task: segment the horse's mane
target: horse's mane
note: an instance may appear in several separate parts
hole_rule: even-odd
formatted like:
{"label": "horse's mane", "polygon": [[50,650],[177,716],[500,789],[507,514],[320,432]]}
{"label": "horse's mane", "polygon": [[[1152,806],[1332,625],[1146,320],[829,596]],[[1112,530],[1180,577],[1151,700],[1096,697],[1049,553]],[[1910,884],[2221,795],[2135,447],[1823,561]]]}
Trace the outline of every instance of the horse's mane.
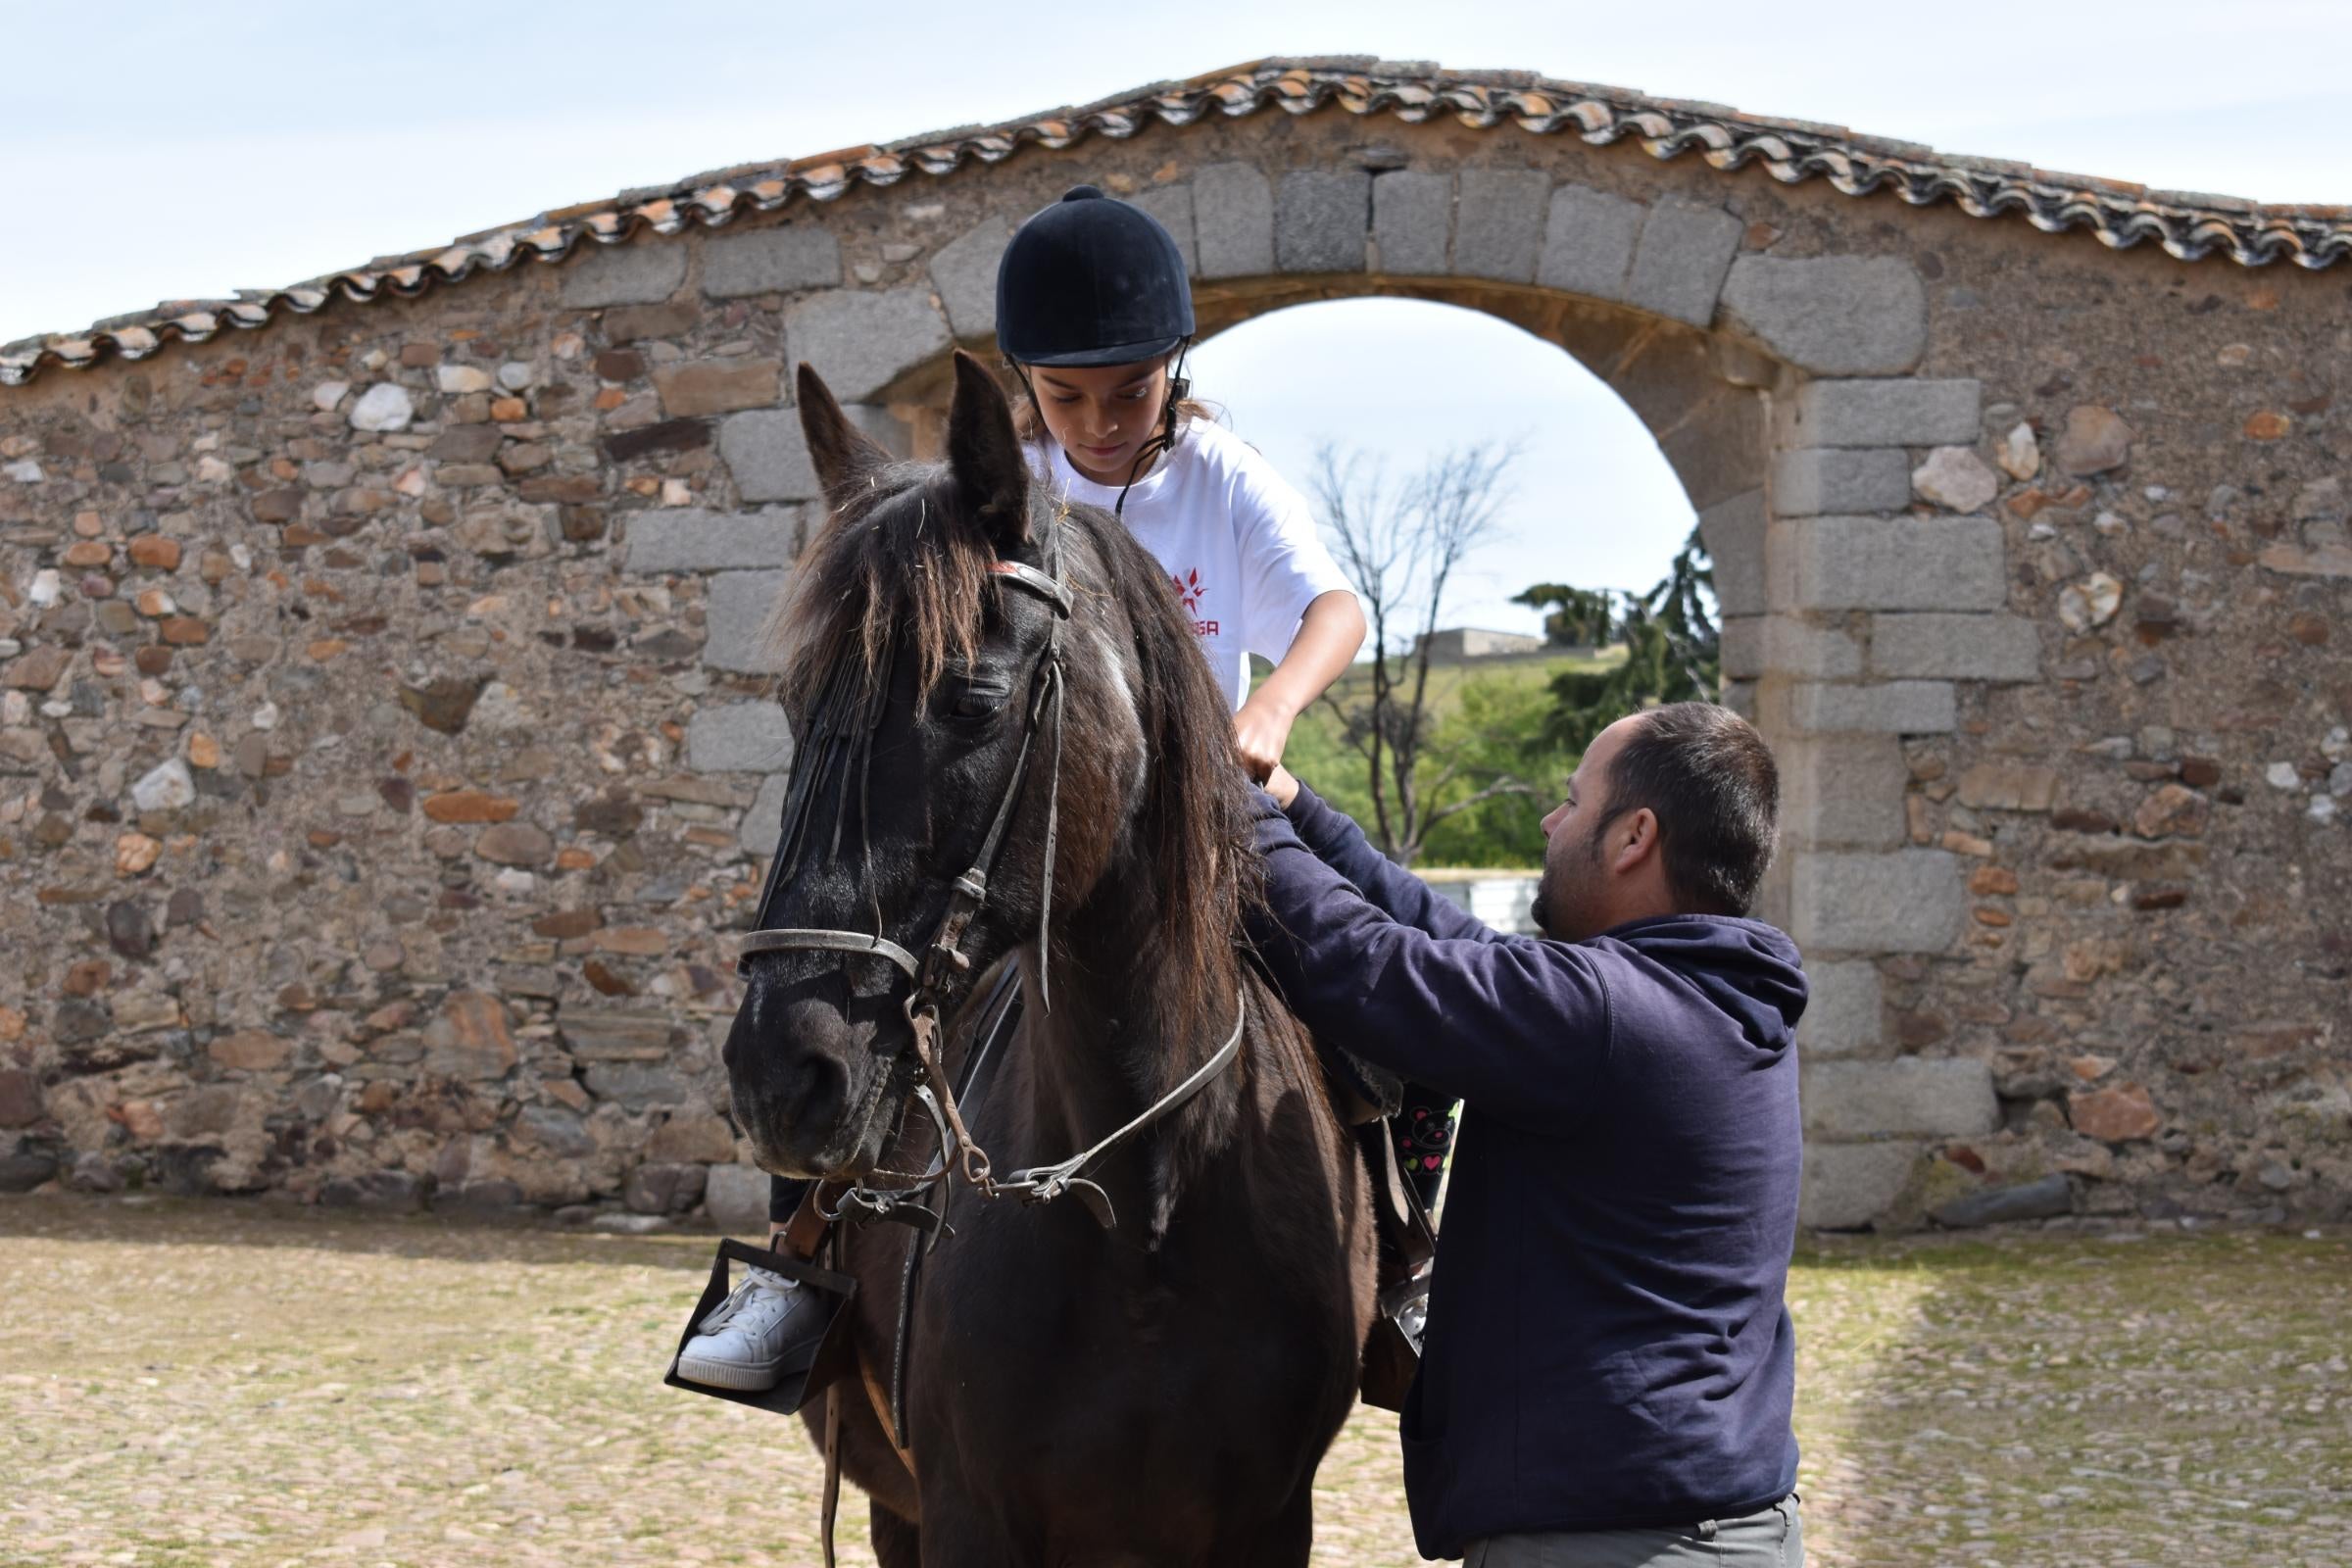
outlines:
{"label": "horse's mane", "polygon": [[[1134,696],[1152,766],[1134,820],[1136,851],[1155,872],[1159,942],[1169,962],[1159,967],[1176,993],[1155,1000],[1181,1016],[1197,1015],[1202,988],[1230,959],[1246,903],[1257,898],[1261,871],[1232,738],[1231,712],[1163,568],[1116,518],[1097,508],[1045,506],[1032,498],[1032,522],[1063,531],[1056,545],[1061,569],[1080,589],[1090,561],[1131,623],[1138,668]],[[967,511],[947,466],[901,464],[875,470],[836,503],[800,562],[779,631],[787,647],[780,696],[802,734],[828,692],[856,695],[869,718],[887,690],[895,660],[913,660],[917,694],[926,698],[949,668],[975,656],[988,609],[995,550]],[[1083,807],[1064,794],[1062,811]]]}
{"label": "horse's mane", "polygon": [[1165,569],[1117,518],[1099,508],[1072,507],[1066,520],[1084,530],[1133,623],[1139,669],[1136,696],[1150,765],[1150,782],[1135,823],[1140,852],[1155,868],[1162,917],[1159,933],[1172,960],[1162,970],[1175,993],[1157,1000],[1175,1016],[1199,1016],[1211,979],[1224,972],[1241,935],[1242,915],[1262,897],[1262,863],[1255,849],[1247,783],[1235,749],[1232,708],[1198,646],[1197,635]]}

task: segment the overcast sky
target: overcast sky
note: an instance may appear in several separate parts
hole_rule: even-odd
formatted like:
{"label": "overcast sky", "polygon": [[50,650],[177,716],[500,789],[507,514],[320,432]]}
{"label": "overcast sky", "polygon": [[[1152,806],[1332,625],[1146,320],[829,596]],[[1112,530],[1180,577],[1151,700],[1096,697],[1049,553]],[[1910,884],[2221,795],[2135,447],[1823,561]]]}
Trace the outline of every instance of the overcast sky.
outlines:
{"label": "overcast sky", "polygon": [[[1670,11],[1578,0],[1358,1],[1344,9],[1275,0],[909,8],[529,0],[464,8],[0,0],[8,109],[0,121],[0,343],[182,298],[281,285],[638,185],[1039,110],[1268,56],[1341,52],[1523,70],[1805,119],[2053,168],[2276,202],[2352,202],[2346,136],[2352,0],[2272,0],[2256,9],[2199,0],[2054,0],[1800,8],[1683,2]],[[1688,530],[1690,514],[1654,447],[1608,392],[1557,352],[1498,323],[1435,307],[1364,302],[1312,308],[1246,324],[1200,354],[1200,390],[1230,406],[1236,426],[1298,478],[1319,436],[1378,445],[1402,465],[1464,438],[1529,436],[1510,543],[1488,553],[1453,620],[1529,628],[1534,616],[1500,601],[1536,578],[1645,586]],[[1432,357],[1452,365],[1444,384],[1477,393],[1432,395]]]}

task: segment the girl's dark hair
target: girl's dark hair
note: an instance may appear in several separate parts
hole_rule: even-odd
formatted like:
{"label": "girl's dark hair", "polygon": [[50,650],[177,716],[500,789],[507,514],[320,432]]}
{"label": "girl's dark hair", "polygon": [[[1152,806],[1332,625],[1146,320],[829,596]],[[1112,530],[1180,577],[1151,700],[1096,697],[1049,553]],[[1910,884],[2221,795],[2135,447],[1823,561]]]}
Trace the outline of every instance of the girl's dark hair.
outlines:
{"label": "girl's dark hair", "polygon": [[1773,854],[1777,833],[1778,777],[1776,760],[1764,739],[1743,717],[1721,706],[1691,701],[1648,710],[1610,763],[1603,825],[1630,811],[1647,807],[1657,819],[1664,873],[1679,909],[1738,916],[1747,914]]}

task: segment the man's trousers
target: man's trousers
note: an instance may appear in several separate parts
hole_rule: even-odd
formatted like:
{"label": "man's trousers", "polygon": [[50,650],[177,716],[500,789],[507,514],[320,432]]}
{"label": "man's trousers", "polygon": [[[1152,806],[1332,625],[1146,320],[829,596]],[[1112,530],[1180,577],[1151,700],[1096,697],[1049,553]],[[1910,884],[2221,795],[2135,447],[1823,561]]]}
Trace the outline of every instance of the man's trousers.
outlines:
{"label": "man's trousers", "polygon": [[1798,1498],[1793,1494],[1766,1508],[1740,1517],[1703,1521],[1676,1528],[1495,1536],[1470,1544],[1463,1568],[1696,1568],[1700,1563],[1725,1568],[1802,1568],[1804,1557]]}

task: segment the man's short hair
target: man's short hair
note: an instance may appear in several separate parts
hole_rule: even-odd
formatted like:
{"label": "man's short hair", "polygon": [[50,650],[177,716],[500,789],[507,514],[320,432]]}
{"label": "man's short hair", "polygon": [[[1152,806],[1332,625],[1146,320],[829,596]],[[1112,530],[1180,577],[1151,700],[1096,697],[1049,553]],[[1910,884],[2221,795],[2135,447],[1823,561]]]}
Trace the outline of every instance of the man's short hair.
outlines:
{"label": "man's short hair", "polygon": [[1644,712],[1610,764],[1604,824],[1644,806],[1657,817],[1663,868],[1678,907],[1698,913],[1746,915],[1774,852],[1777,833],[1778,775],[1772,752],[1755,728],[1733,710],[1713,704],[1690,702],[1657,707]]}

